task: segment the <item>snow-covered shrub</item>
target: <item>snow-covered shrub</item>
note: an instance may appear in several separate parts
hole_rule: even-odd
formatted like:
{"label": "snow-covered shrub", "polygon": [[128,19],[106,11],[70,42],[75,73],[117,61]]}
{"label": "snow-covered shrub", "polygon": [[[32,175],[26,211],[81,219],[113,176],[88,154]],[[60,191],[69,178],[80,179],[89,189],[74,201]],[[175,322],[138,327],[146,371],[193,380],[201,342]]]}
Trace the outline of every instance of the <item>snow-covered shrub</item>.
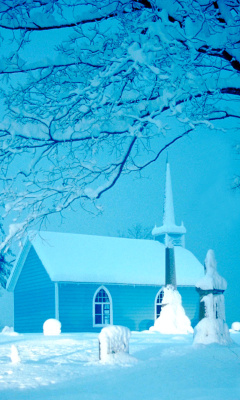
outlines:
{"label": "snow-covered shrub", "polygon": [[109,355],[117,353],[129,353],[129,341],[131,334],[130,330],[127,327],[114,325],[110,325],[103,328],[99,335],[99,360],[106,360]]}
{"label": "snow-covered shrub", "polygon": [[240,322],[233,322],[231,326],[232,330],[236,331],[240,331]]}
{"label": "snow-covered shrub", "polygon": [[43,331],[44,335],[49,336],[55,336],[60,334],[61,332],[61,325],[60,321],[59,321],[55,319],[49,319],[45,321],[43,325]]}
{"label": "snow-covered shrub", "polygon": [[185,311],[182,305],[182,299],[180,293],[172,285],[168,285],[163,289],[164,293],[162,303],[163,304],[160,315],[156,320],[154,326],[149,329],[152,331],[157,331],[163,334],[184,334],[193,333],[193,328],[191,327],[191,323],[188,317],[186,316]]}
{"label": "snow-covered shrub", "polygon": [[209,344],[214,343],[225,344],[231,341],[228,327],[225,321],[225,305],[223,293],[227,286],[226,280],[219,275],[217,271],[217,264],[213,250],[209,250],[205,260],[205,275],[201,280],[197,282],[196,287],[201,297],[201,302],[204,303],[204,317],[197,325],[194,330],[194,344]]}

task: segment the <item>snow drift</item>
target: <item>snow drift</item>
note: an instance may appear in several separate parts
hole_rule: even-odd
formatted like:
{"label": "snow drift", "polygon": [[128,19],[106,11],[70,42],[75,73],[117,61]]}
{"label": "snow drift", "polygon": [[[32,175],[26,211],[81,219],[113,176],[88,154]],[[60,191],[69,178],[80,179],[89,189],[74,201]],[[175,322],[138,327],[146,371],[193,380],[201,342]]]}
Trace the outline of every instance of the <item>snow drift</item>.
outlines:
{"label": "snow drift", "polygon": [[152,331],[157,331],[163,334],[184,334],[193,333],[193,328],[191,327],[191,323],[188,317],[186,316],[185,311],[182,305],[182,299],[180,294],[172,285],[168,285],[163,289],[164,293],[162,303],[162,309],[160,315],[156,320],[154,326],[149,329]]}

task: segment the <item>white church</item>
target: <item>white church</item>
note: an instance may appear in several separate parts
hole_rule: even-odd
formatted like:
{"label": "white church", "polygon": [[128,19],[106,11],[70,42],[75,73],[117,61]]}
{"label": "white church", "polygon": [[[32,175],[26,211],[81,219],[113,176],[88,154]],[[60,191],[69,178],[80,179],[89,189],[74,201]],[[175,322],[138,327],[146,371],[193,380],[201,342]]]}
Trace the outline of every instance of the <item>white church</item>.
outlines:
{"label": "white church", "polygon": [[62,323],[62,332],[99,332],[105,325],[112,324],[125,326],[132,330],[145,330],[152,326],[161,313],[163,287],[166,281],[165,272],[165,248],[170,244],[174,246],[176,278],[177,288],[182,297],[182,303],[186,313],[193,327],[199,322],[199,296],[195,287],[196,282],[204,275],[204,267],[189,250],[185,249],[185,238],[186,230],[183,224],[179,226],[175,223],[170,167],[168,162],[166,168],[166,179],[163,222],[162,226],[154,228],[152,232],[154,240],[133,239],[53,232],[39,232],[34,236],[28,237],[23,248],[18,256],[7,285],[7,290],[13,293],[14,299],[14,329],[18,332],[42,332],[43,323],[50,318],[57,318]]}

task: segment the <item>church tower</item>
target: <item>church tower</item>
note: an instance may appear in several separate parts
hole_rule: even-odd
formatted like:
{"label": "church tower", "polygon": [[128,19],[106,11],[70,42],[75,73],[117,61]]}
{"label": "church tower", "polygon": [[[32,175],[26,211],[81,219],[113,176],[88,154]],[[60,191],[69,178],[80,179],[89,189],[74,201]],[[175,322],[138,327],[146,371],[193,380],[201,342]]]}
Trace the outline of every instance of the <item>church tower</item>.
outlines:
{"label": "church tower", "polygon": [[186,230],[182,222],[182,226],[177,226],[175,222],[173,199],[171,179],[170,166],[167,159],[166,168],[166,172],[165,195],[164,200],[163,221],[163,225],[159,227],[154,227],[152,234],[155,238],[155,239],[159,241],[167,246],[172,245],[185,247],[185,238]]}

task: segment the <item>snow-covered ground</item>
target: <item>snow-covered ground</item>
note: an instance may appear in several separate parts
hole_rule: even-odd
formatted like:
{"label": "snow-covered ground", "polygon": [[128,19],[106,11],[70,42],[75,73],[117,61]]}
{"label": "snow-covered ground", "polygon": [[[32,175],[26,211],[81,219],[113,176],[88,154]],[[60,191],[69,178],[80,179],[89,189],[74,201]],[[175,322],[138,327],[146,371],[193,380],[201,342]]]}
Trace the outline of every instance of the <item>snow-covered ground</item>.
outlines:
{"label": "snow-covered ground", "polygon": [[192,335],[163,335],[158,333],[142,332],[133,332],[130,341],[130,356],[124,354],[120,357],[114,355],[107,364],[98,361],[98,334],[89,333],[63,334],[56,337],[45,336],[38,334],[28,334],[13,336],[0,334],[0,400],[6,400],[102,400],[202,400],[240,400],[240,333],[231,333],[234,342],[227,346],[214,344],[206,346],[202,345],[192,345]]}

